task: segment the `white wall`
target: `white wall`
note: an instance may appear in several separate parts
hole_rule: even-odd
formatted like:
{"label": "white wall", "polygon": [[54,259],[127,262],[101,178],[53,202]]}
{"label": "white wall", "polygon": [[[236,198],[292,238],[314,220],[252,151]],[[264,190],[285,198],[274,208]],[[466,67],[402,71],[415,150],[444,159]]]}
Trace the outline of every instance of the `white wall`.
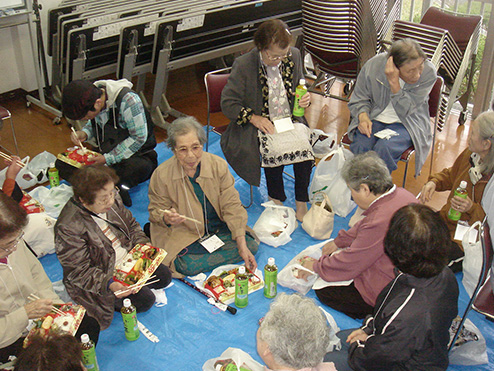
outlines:
{"label": "white wall", "polygon": [[[37,61],[37,56],[33,56],[27,23],[22,25],[14,26],[0,29],[0,94],[20,88],[29,91],[37,89],[36,76],[34,70],[34,62]],[[41,15],[44,42],[46,48],[47,38],[47,26],[46,28],[48,10],[58,6],[61,0],[38,0],[42,6]],[[47,60],[49,64],[49,73],[51,66],[51,58],[47,56]],[[33,26],[33,37],[36,38],[35,30]]]}

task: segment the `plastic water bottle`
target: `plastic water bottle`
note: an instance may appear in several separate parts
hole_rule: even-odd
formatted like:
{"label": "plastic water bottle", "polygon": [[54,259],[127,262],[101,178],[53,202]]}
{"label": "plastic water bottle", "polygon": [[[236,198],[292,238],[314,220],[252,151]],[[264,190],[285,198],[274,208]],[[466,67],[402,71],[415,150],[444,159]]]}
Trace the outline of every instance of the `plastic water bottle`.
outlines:
{"label": "plastic water bottle", "polygon": [[125,334],[126,339],[130,341],[134,341],[139,338],[140,334],[138,327],[136,312],[136,308],[131,303],[130,299],[126,298],[123,302],[123,306],[121,312],[124,324]]}
{"label": "plastic water bottle", "polygon": [[49,168],[48,173],[49,182],[51,187],[55,187],[59,186],[60,183],[59,178],[59,172],[54,163],[51,163]]}
{"label": "plastic water bottle", "polygon": [[[467,182],[463,180],[464,181],[461,181],[459,186],[454,192],[454,196],[457,196],[466,199],[468,194],[467,193],[466,186],[467,188]],[[462,213],[456,210],[455,210],[451,207],[448,213],[448,217],[450,220],[457,221],[461,218]]]}
{"label": "plastic water bottle", "polygon": [[275,259],[272,257],[268,258],[268,262],[264,268],[264,277],[265,281],[264,288],[264,296],[269,299],[274,298],[277,294],[277,279],[278,269],[275,263]]}
{"label": "plastic water bottle", "polygon": [[99,371],[99,367],[97,361],[94,343],[90,339],[88,334],[82,334],[81,337],[81,345],[83,356],[83,364],[87,370],[95,371]]}
{"label": "plastic water bottle", "polygon": [[245,308],[248,304],[248,278],[245,272],[245,266],[240,266],[237,274],[235,278],[235,305],[239,308]]}
{"label": "plastic water bottle", "polygon": [[307,93],[307,88],[305,85],[305,79],[300,79],[299,84],[296,88],[295,95],[294,106],[293,111],[293,115],[299,117],[304,116],[305,110],[304,108],[299,106],[299,102],[302,97]]}

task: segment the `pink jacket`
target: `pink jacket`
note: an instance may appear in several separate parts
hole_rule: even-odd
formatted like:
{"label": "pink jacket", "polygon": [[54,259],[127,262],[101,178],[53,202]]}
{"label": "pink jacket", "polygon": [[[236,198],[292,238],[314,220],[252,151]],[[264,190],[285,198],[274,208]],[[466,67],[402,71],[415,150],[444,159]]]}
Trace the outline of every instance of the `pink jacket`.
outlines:
{"label": "pink jacket", "polygon": [[[297,371],[337,371],[337,369],[335,367],[333,362],[325,362],[321,363],[314,368],[304,368]],[[264,370],[267,371],[273,371],[265,367]]]}
{"label": "pink jacket", "polygon": [[353,279],[355,287],[368,305],[374,306],[378,295],[381,291],[395,276],[393,272],[394,266],[384,252],[383,241],[393,214],[403,206],[417,202],[415,196],[403,188],[394,188],[373,202],[363,214],[364,218],[347,231],[341,229],[334,241],[339,248],[346,248],[339,253],[331,256],[326,255],[321,257],[314,265],[313,269],[324,281],[335,282]]}

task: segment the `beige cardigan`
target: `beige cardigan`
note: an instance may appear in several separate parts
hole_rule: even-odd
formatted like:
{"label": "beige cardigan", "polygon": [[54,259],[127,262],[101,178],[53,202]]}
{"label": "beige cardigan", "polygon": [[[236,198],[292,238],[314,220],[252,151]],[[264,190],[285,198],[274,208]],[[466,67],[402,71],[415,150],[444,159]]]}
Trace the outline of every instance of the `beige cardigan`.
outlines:
{"label": "beige cardigan", "polygon": [[[153,245],[165,249],[168,253],[163,263],[171,268],[175,277],[180,276],[174,269],[174,260],[180,251],[200,238],[205,233],[204,226],[204,214],[202,204],[196,197],[191,182],[174,155],[158,167],[151,177],[149,189],[149,210],[151,226],[151,240]],[[247,213],[241,203],[238,192],[234,187],[234,179],[229,171],[226,161],[215,155],[203,151],[201,162],[200,174],[196,180],[213,206],[220,219],[226,223],[232,234],[233,239],[244,235],[247,227]],[[201,221],[200,225],[190,221],[186,221],[176,226],[168,226],[164,223],[162,210],[175,208],[178,213]]]}

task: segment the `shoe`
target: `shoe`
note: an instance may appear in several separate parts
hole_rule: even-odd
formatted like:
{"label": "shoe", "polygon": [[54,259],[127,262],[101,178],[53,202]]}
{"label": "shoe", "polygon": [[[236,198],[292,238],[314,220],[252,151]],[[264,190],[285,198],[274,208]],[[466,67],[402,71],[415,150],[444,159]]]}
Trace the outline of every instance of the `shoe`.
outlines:
{"label": "shoe", "polygon": [[132,205],[132,200],[129,193],[127,189],[125,189],[122,187],[120,187],[120,195],[122,199],[123,203],[126,207],[131,207]]}

